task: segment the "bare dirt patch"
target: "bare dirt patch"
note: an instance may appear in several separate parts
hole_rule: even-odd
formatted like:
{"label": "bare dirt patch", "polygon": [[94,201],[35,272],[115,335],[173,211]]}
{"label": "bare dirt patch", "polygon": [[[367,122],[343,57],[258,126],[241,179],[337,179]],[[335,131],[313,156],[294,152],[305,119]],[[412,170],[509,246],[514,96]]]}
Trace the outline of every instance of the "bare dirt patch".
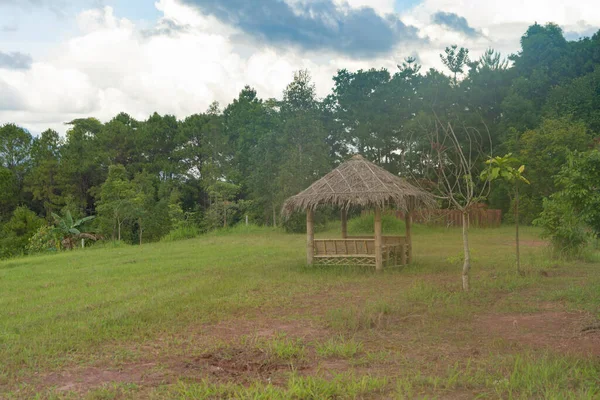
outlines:
{"label": "bare dirt patch", "polygon": [[163,372],[153,369],[158,365],[154,363],[145,363],[141,364],[133,364],[124,366],[118,369],[105,369],[96,367],[76,368],[48,374],[42,379],[44,387],[54,387],[59,391],[68,391],[81,393],[108,383],[131,383],[152,385],[161,383],[169,380],[168,375]]}
{"label": "bare dirt patch", "polygon": [[201,336],[212,338],[217,338],[222,341],[231,342],[237,341],[246,336],[251,336],[268,339],[282,333],[294,338],[302,339],[304,341],[311,341],[320,339],[328,336],[329,332],[321,326],[318,322],[303,318],[297,319],[293,319],[289,317],[275,318],[271,316],[258,315],[250,319],[246,319],[242,318],[222,321],[213,325],[203,326]]}
{"label": "bare dirt patch", "polygon": [[216,378],[217,380],[228,381],[233,381],[244,384],[259,381],[272,383],[276,383],[281,378],[282,372],[291,371],[292,369],[301,370],[306,368],[304,364],[294,365],[274,359],[258,349],[244,348],[229,348],[221,351],[208,353],[184,362],[174,368],[182,375],[189,376],[200,376]]}
{"label": "bare dirt patch", "polygon": [[600,356],[600,333],[596,331],[582,332],[585,327],[590,325],[593,321],[589,314],[583,313],[554,311],[531,314],[493,314],[476,317],[474,322],[480,333],[494,339],[503,339],[510,343],[533,348],[544,348],[558,353],[569,354],[578,354]]}
{"label": "bare dirt patch", "polygon": [[85,367],[74,366],[61,371],[47,374],[40,379],[39,386],[46,388],[54,388],[58,391],[82,393],[108,384],[121,383],[133,383],[145,386],[153,386],[173,382],[184,377],[189,380],[201,380],[207,378],[223,381],[246,384],[258,381],[276,384],[285,383],[286,373],[293,370],[302,373],[308,373],[317,368],[317,362],[311,350],[303,360],[286,361],[272,357],[256,345],[258,341],[266,341],[283,334],[291,339],[300,339],[307,344],[328,337],[329,332],[312,320],[284,318],[280,319],[259,315],[250,319],[240,318],[203,326],[184,332],[181,336],[186,338],[185,345],[162,338],[140,346],[145,355],[137,362],[127,363],[117,367],[108,364],[109,360],[102,361],[93,367]]}

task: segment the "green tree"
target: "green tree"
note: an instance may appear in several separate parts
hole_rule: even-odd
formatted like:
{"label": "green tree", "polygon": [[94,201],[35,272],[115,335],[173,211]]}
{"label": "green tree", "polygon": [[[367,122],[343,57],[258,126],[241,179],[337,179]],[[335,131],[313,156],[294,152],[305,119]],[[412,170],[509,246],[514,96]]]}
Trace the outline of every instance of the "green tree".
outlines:
{"label": "green tree", "polygon": [[238,194],[240,189],[237,185],[228,182],[220,181],[216,181],[209,186],[208,191],[211,198],[211,205],[208,210],[206,218],[210,229],[214,229],[222,227],[226,227],[231,223],[233,215],[231,214],[236,211],[237,206],[234,200]]}
{"label": "green tree", "polygon": [[0,127],[0,167],[6,168],[12,173],[12,177],[8,178],[11,183],[16,183],[16,192],[13,192],[15,203],[19,203],[24,200],[23,193],[23,187],[25,178],[30,166],[30,156],[32,137],[27,131],[13,124],[7,124]]}
{"label": "green tree", "polygon": [[3,166],[0,166],[0,223],[8,219],[8,217],[16,207],[19,201],[19,187],[16,175],[9,169]]}
{"label": "green tree", "polygon": [[571,258],[579,255],[588,242],[589,236],[586,225],[583,222],[578,214],[568,200],[559,192],[548,198],[544,198],[542,211],[537,218],[533,221],[534,225],[540,226],[542,229],[541,237],[550,239],[553,251],[555,256]]}
{"label": "green tree", "polygon": [[440,57],[443,63],[450,71],[453,75],[453,80],[456,85],[457,83],[457,75],[464,73],[464,68],[468,65],[470,61],[469,56],[469,50],[465,48],[461,47],[459,49],[457,45],[453,45],[445,48],[445,54],[440,54]]}
{"label": "green tree", "polygon": [[597,186],[600,182],[600,151],[594,150],[585,153],[577,152],[569,156],[567,161],[556,178],[557,183],[560,188],[560,196],[564,197],[571,205],[581,218],[584,223],[590,227],[596,237],[600,237],[600,193]]}
{"label": "green tree", "polygon": [[[156,220],[161,214],[157,208],[156,191],[152,177],[148,172],[143,172],[136,175],[133,180],[132,185],[135,195],[130,201],[132,217],[136,219],[137,223],[137,229],[139,244],[143,244],[144,233],[150,233],[149,237],[152,238],[156,235],[160,239],[161,233],[156,234],[152,221]],[[170,224],[163,229],[166,234],[170,229]]]}
{"label": "green tree", "polygon": [[530,182],[524,177],[523,173],[525,169],[525,165],[521,165],[518,169],[512,166],[518,161],[510,153],[504,156],[498,156],[490,158],[486,161],[488,168],[483,171],[481,175],[482,180],[492,182],[498,179],[501,179],[509,183],[513,188],[514,197],[515,231],[516,257],[517,272],[521,274],[520,252],[519,229],[519,183],[529,184]]}
{"label": "green tree", "polygon": [[101,129],[96,133],[95,142],[102,153],[104,153],[103,157],[109,165],[118,164],[125,166],[127,168],[133,165],[138,168],[142,168],[139,164],[143,162],[143,156],[147,154],[146,149],[140,149],[141,146],[139,134],[141,124],[126,113],[120,113],[107,123],[102,125]]}
{"label": "green tree", "polygon": [[97,206],[98,215],[100,216],[104,231],[112,231],[112,237],[120,241],[122,237],[122,230],[123,224],[127,221],[135,218],[135,209],[134,200],[136,193],[134,186],[127,176],[127,172],[122,165],[110,166],[107,179],[100,188],[100,197]]}
{"label": "green tree", "polygon": [[258,144],[273,128],[273,121],[272,116],[262,100],[258,98],[256,90],[247,85],[223,112],[223,125],[226,142],[221,144],[228,148],[223,151],[231,159],[228,170],[224,171],[230,181],[245,189],[248,184],[246,180],[253,173],[251,157]]}
{"label": "green tree", "polygon": [[176,118],[171,115],[166,115],[162,116],[157,113],[155,113],[139,126],[139,143],[137,150],[141,153],[142,157],[140,171],[145,170],[157,176],[164,181],[174,180],[179,174],[183,173],[177,150],[181,144],[178,141],[178,123]]}
{"label": "green tree", "polygon": [[61,147],[59,177],[65,201],[76,205],[78,212],[93,212],[96,200],[92,194],[97,192],[90,189],[100,187],[105,180],[109,163],[106,157],[106,152],[97,144],[97,136],[103,128],[103,123],[93,118],[72,120],[68,125],[70,126],[66,134],[66,141]]}
{"label": "green tree", "polygon": [[600,180],[600,151],[594,150],[586,152],[575,152],[569,155],[567,161],[555,178],[559,191],[544,199],[542,212],[535,223],[544,229],[544,235],[551,239],[555,250],[558,254],[571,256],[577,255],[587,242],[587,236],[586,228],[590,229],[596,238],[600,237],[600,194],[597,187]]}
{"label": "green tree", "polygon": [[279,169],[278,180],[279,204],[282,204],[284,199],[304,189],[317,178],[323,175],[329,168],[331,164],[328,156],[328,152],[324,145],[326,137],[326,132],[321,121],[318,117],[319,108],[314,85],[311,80],[310,74],[306,71],[300,71],[295,74],[294,80],[286,87],[281,105],[282,133],[278,138],[281,145],[282,162]]}
{"label": "green tree", "polygon": [[58,133],[53,130],[48,130],[41,133],[39,137],[34,139],[31,149],[31,170],[25,180],[25,190],[31,194],[33,198],[33,202],[40,204],[40,212],[44,210],[46,217],[64,205],[64,200],[62,196],[62,188],[59,180],[60,166],[60,154],[62,142]]}
{"label": "green tree", "polygon": [[518,149],[517,153],[520,160],[527,160],[528,169],[532,182],[524,191],[524,197],[529,198],[533,208],[526,210],[530,217],[529,222],[542,210],[542,198],[547,197],[557,191],[554,177],[561,169],[566,162],[570,151],[586,151],[592,143],[592,138],[586,126],[580,122],[575,122],[567,118],[562,119],[545,119],[538,128],[526,131],[513,146]]}
{"label": "green tree", "polygon": [[590,73],[563,84],[553,87],[550,91],[545,101],[544,114],[550,117],[556,116],[565,117],[571,116],[576,120],[583,121],[593,132],[600,133],[600,65],[597,65],[594,71]]}
{"label": "green tree", "polygon": [[501,53],[496,51],[492,48],[488,48],[480,58],[478,61],[477,66],[478,71],[486,70],[495,71],[503,71],[507,69],[509,65],[509,60],[503,58]]}
{"label": "green tree", "polygon": [[6,258],[24,254],[26,250],[29,240],[45,223],[43,219],[38,217],[34,212],[23,206],[19,206],[13,211],[12,216],[8,222],[4,225],[0,231],[0,258]]}

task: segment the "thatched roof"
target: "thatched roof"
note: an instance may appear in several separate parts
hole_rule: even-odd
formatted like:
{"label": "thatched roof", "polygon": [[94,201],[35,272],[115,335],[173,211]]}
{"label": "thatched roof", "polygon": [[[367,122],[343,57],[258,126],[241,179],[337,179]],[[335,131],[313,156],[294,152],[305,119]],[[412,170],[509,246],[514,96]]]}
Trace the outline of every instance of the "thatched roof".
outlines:
{"label": "thatched roof", "polygon": [[410,184],[405,180],[368,161],[360,155],[355,155],[322,178],[300,193],[287,199],[283,206],[282,212],[286,216],[297,210],[315,209],[318,205],[335,205],[346,209],[352,206],[357,206],[373,208],[377,207],[394,206],[400,210],[423,208],[436,208],[435,198],[429,193],[421,190]]}

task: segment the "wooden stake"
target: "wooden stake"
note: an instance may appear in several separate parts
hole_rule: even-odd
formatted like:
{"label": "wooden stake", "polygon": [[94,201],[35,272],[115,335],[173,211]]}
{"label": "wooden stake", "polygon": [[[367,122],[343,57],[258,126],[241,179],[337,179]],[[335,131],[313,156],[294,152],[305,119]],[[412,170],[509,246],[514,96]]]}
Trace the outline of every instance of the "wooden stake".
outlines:
{"label": "wooden stake", "polygon": [[411,265],[412,259],[412,213],[411,211],[407,211],[405,215],[405,227],[406,235],[407,257],[407,263]]}
{"label": "wooden stake", "polygon": [[375,248],[376,270],[378,271],[383,271],[382,246],[382,229],[381,210],[378,206],[375,210],[374,236],[375,240]]}
{"label": "wooden stake", "polygon": [[347,237],[347,210],[343,208],[341,211],[341,234],[343,239],[346,239]]}
{"label": "wooden stake", "polygon": [[314,211],[310,210],[307,210],[307,264],[312,266],[314,258]]}

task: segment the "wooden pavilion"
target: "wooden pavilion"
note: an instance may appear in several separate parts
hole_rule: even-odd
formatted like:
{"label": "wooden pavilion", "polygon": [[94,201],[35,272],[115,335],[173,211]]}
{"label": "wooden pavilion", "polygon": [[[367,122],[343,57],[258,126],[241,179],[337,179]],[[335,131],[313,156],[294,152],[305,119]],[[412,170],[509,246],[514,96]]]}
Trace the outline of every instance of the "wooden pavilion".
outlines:
{"label": "wooden pavilion", "polygon": [[[295,211],[307,211],[307,264],[346,265],[356,265],[375,266],[377,270],[382,270],[384,265],[404,265],[412,262],[411,212],[416,209],[427,208],[436,208],[436,201],[432,195],[413,186],[403,179],[370,162],[359,155],[355,155],[302,192],[286,200],[283,207],[283,216],[288,216]],[[330,205],[339,206],[341,210],[341,239],[314,239],[314,210],[321,205]],[[348,209],[354,206],[375,209],[374,236],[347,236],[347,217]],[[405,213],[406,231],[405,236],[382,236],[381,212],[387,207],[392,207]]]}

